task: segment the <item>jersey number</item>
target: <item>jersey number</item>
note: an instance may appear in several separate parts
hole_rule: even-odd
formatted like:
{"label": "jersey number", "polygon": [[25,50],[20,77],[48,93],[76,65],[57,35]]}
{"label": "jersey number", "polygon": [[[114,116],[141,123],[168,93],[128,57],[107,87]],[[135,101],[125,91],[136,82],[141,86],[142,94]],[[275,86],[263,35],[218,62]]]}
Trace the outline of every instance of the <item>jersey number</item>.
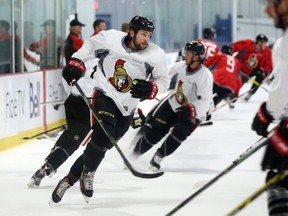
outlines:
{"label": "jersey number", "polygon": [[230,56],[227,56],[227,64],[226,71],[230,72],[231,73],[235,72],[234,71],[235,66],[235,62],[234,57]]}

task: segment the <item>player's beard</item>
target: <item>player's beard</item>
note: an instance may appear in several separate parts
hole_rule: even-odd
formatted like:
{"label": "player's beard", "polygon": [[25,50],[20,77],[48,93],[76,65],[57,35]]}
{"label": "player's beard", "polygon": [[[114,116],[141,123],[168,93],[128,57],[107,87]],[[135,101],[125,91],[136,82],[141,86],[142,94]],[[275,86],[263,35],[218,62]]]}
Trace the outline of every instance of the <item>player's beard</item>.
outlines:
{"label": "player's beard", "polygon": [[138,50],[143,50],[148,46],[148,42],[146,43],[139,43],[136,41],[136,37],[135,36],[132,40],[133,43],[137,51]]}

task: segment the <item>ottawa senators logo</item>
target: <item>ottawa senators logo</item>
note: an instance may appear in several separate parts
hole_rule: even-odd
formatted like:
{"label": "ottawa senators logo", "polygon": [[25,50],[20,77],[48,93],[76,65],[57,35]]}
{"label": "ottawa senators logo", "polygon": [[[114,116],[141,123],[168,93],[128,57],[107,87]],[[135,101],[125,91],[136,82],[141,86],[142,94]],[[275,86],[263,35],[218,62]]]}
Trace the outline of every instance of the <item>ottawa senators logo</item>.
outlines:
{"label": "ottawa senators logo", "polygon": [[258,58],[257,54],[251,54],[248,59],[247,58],[246,64],[249,68],[254,69],[258,64]]}
{"label": "ottawa senators logo", "polygon": [[184,105],[184,106],[188,104],[188,100],[186,96],[184,95],[182,86],[183,82],[180,80],[179,79],[178,84],[177,91],[175,95],[176,100],[179,104]]}
{"label": "ottawa senators logo", "polygon": [[116,62],[114,67],[115,69],[113,76],[109,78],[109,81],[111,84],[117,91],[122,92],[124,93],[129,91],[131,86],[132,86],[132,80],[130,76],[128,75],[124,66],[125,61],[121,59],[118,59]]}

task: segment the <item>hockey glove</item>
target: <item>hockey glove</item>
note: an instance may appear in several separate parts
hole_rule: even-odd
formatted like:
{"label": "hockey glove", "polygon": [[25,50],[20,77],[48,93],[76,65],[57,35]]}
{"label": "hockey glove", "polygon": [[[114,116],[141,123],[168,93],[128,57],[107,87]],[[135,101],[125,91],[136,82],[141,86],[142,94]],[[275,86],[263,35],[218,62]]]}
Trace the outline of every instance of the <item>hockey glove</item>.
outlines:
{"label": "hockey glove", "polygon": [[143,125],[144,125],[146,118],[141,109],[139,107],[136,112],[135,110],[135,112],[133,116],[132,123],[131,121],[131,126],[134,130],[135,129],[142,126]]}
{"label": "hockey glove", "polygon": [[284,120],[282,121],[281,121],[278,127],[274,129],[273,128],[272,134],[267,140],[268,144],[265,152],[263,160],[261,164],[263,170],[269,169],[270,170],[274,170],[280,171],[287,170],[288,168],[288,120]]}
{"label": "hockey glove", "polygon": [[268,112],[266,106],[266,102],[263,102],[260,107],[253,120],[252,126],[252,130],[256,131],[257,134],[262,136],[267,137],[268,133],[267,129],[269,125],[274,119]]}
{"label": "hockey glove", "polygon": [[63,78],[66,80],[69,85],[71,85],[74,80],[76,81],[80,79],[83,73],[84,75],[86,68],[84,64],[81,60],[74,58],[73,58],[69,60],[67,66],[63,69],[62,74]]}
{"label": "hockey glove", "polygon": [[176,114],[178,120],[181,121],[185,121],[191,119],[189,120],[195,121],[196,117],[196,110],[194,106],[192,104],[188,103],[187,105],[179,107],[175,110],[175,114]]}
{"label": "hockey glove", "polygon": [[142,101],[146,99],[148,99],[150,100],[155,98],[157,94],[158,90],[158,87],[156,83],[150,80],[149,81],[137,79],[136,78],[133,82],[130,92],[133,98],[140,98],[141,100]]}

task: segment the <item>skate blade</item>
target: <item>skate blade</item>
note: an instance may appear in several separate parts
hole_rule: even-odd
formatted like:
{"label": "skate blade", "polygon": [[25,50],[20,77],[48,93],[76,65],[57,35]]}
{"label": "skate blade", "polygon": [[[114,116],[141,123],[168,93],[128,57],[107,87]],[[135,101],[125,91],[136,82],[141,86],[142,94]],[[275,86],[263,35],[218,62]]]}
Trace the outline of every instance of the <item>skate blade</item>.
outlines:
{"label": "skate blade", "polygon": [[154,172],[158,172],[160,170],[156,167],[151,165],[149,165],[149,169]]}
{"label": "skate blade", "polygon": [[49,201],[49,205],[51,205],[55,204],[55,203],[52,198],[52,196]]}
{"label": "skate blade", "polygon": [[35,187],[33,186],[38,186],[36,184],[36,180],[32,178],[30,181],[30,182],[27,183],[27,187],[30,188]]}
{"label": "skate blade", "polygon": [[83,194],[82,194],[84,199],[86,203],[90,203],[89,202],[90,197],[88,197]]}

